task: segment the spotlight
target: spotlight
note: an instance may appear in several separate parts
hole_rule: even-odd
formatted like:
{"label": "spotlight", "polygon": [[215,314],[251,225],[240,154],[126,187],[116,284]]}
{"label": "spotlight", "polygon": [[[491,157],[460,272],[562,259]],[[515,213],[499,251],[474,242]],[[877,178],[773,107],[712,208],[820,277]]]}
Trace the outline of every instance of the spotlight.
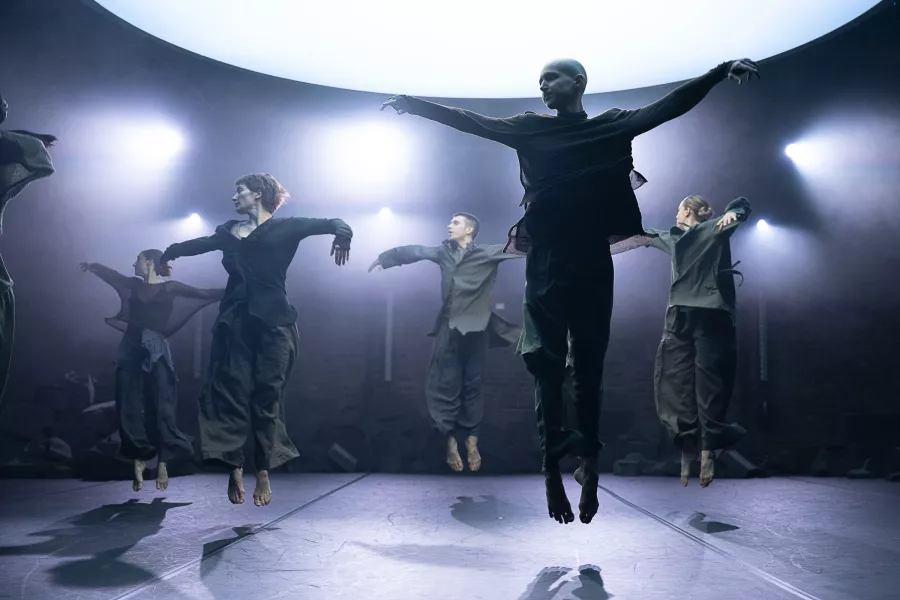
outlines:
{"label": "spotlight", "polygon": [[378,215],[382,220],[386,220],[391,218],[392,216],[392,212],[390,208],[386,207],[384,207],[379,211]]}
{"label": "spotlight", "polygon": [[770,225],[764,219],[760,219],[756,224],[757,229],[761,231],[767,231],[770,229]]}
{"label": "spotlight", "polygon": [[338,187],[338,192],[355,195],[377,195],[395,192],[407,177],[412,156],[409,140],[403,130],[395,125],[375,122],[365,123],[354,122],[335,125],[322,130],[320,160],[324,160],[322,172],[326,176],[329,186],[334,185]]}
{"label": "spotlight", "polygon": [[202,223],[202,219],[198,213],[192,213],[187,219],[187,224],[193,226],[198,226]]}

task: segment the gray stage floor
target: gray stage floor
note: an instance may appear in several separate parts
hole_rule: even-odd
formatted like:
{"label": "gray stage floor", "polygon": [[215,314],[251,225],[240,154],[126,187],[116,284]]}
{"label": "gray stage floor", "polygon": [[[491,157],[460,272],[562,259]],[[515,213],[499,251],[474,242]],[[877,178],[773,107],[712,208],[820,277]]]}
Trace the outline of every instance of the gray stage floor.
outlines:
{"label": "gray stage floor", "polygon": [[[178,599],[365,599],[494,600],[633,599],[702,600],[808,598],[859,600],[900,598],[900,483],[827,479],[720,480],[704,491],[696,483],[684,490],[676,479],[601,477],[600,512],[592,525],[554,523],[546,515],[540,476],[480,477],[369,475],[285,475],[273,478],[274,502],[269,507],[231,506],[224,495],[226,477],[205,474],[173,479],[165,494],[150,487],[134,494],[128,482],[32,481],[0,480],[0,597],[25,600]],[[575,505],[579,488],[570,481],[570,497]]]}

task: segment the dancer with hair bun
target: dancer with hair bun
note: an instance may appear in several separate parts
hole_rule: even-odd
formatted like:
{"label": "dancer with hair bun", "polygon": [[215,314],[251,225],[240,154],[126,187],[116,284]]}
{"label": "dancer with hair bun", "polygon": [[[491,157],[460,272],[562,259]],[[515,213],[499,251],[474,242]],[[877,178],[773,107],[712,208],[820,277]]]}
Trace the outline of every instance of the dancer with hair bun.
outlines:
{"label": "dancer with hair bun", "polygon": [[151,249],[140,252],[134,264],[134,277],[129,277],[99,263],[81,263],[81,269],[97,276],[116,290],[122,304],[117,315],[106,320],[109,325],[124,332],[119,348],[116,364],[115,397],[121,442],[120,453],[133,462],[133,490],[141,491],[147,461],[158,456],[156,488],[164,491],[168,486],[168,464],[176,459],[190,460],[193,454],[191,440],[177,427],[177,379],[167,338],[177,332],[195,313],[223,297],[224,289],[198,289],[170,279],[171,269],[159,262],[163,251]]}

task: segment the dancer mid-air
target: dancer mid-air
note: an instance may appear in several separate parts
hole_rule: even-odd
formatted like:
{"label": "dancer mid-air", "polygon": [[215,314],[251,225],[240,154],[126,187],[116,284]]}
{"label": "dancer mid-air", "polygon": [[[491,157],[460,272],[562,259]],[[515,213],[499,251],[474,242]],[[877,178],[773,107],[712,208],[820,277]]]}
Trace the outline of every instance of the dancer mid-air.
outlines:
{"label": "dancer mid-air", "polygon": [[[8,130],[0,128],[0,233],[2,233],[3,214],[9,201],[16,196],[32,181],[52,175],[55,169],[47,149],[54,144],[57,138],[47,134],[38,134],[23,130]],[[0,410],[2,410],[3,396],[10,368],[15,330],[15,297],[12,289],[13,283],[0,256]],[[4,122],[8,114],[8,104],[0,94],[0,125]]]}
{"label": "dancer mid-air", "polygon": [[480,226],[477,218],[467,213],[456,213],[448,225],[449,238],[437,247],[401,246],[383,252],[369,269],[390,268],[425,260],[440,266],[442,305],[431,334],[435,339],[427,376],[425,394],[427,406],[435,427],[444,436],[447,463],[453,471],[462,472],[463,464],[458,448],[457,433],[464,435],[469,469],[476,472],[481,468],[482,460],[478,447],[478,429],[483,416],[482,378],[488,347],[511,346],[520,330],[491,311],[491,297],[500,263],[520,255],[504,253],[504,244],[482,246],[474,242]]}
{"label": "dancer mid-air", "polygon": [[267,174],[249,174],[238,179],[232,200],[238,214],[246,215],[246,221],[231,220],[217,227],[214,235],[169,245],[160,260],[163,264],[174,259],[217,251],[223,253],[222,264],[229,276],[219,315],[214,327],[208,379],[201,399],[200,416],[201,449],[204,460],[228,466],[230,470],[228,494],[231,503],[243,503],[245,498],[243,482],[244,446],[248,436],[252,434],[255,451],[256,487],[253,496],[255,506],[265,506],[271,501],[270,470],[298,456],[298,452],[288,436],[284,421],[283,393],[298,350],[297,311],[289,302],[286,292],[286,275],[300,242],[311,235],[335,235],[331,253],[339,267],[348,261],[352,232],[343,220],[296,217],[276,218],[272,216],[288,197],[288,193],[275,178]]}
{"label": "dancer mid-air", "polygon": [[121,442],[120,453],[133,462],[133,489],[138,492],[142,487],[146,462],[158,456],[156,488],[164,491],[168,486],[168,465],[175,459],[190,460],[194,454],[190,439],[177,427],[177,378],[167,338],[176,333],[195,313],[223,296],[224,289],[198,289],[176,281],[162,279],[171,275],[171,268],[160,264],[161,250],[149,249],[140,253],[133,266],[135,277],[129,277],[98,263],[81,263],[81,268],[94,274],[111,286],[119,294],[121,305],[118,314],[106,320],[108,324],[124,332],[118,351],[116,374],[115,397]]}
{"label": "dancer mid-air", "polygon": [[681,200],[676,215],[676,225],[668,230],[646,230],[650,237],[646,244],[672,255],[672,277],[663,336],[657,352],[654,378],[656,406],[659,418],[682,452],[681,482],[687,486],[691,463],[701,454],[700,484],[706,488],[713,479],[716,453],[738,441],[745,432],[739,425],[724,422],[734,387],[737,362],[735,322],[736,312],[736,293],[733,276],[741,274],[732,265],[730,237],[752,212],[746,198],[739,198],[728,204],[722,217],[712,220],[713,212],[706,200],[695,194]]}
{"label": "dancer mid-air", "polygon": [[[633,190],[645,181],[633,168],[630,143],[637,136],[682,115],[698,104],[715,85],[729,77],[740,82],[742,76],[758,75],[758,66],[750,60],[729,61],[682,85],[654,103],[635,110],[612,109],[589,119],[581,103],[588,77],[583,66],[575,60],[559,60],[546,65],[538,78],[543,101],[557,116],[527,113],[507,118],[493,118],[403,95],[391,97],[381,107],[414,114],[516,149],[519,158],[525,216],[510,230],[511,246],[527,255],[523,332],[518,349],[535,381],[536,413],[541,441],[549,516],[564,524],[574,520],[559,470],[559,458],[571,453],[581,457],[583,481],[579,510],[581,522],[589,523],[598,510],[597,466],[600,395],[603,363],[608,343],[613,294],[613,266],[608,244],[642,234],[641,215]],[[562,392],[569,335],[571,340],[577,407],[578,431],[564,429]]]}

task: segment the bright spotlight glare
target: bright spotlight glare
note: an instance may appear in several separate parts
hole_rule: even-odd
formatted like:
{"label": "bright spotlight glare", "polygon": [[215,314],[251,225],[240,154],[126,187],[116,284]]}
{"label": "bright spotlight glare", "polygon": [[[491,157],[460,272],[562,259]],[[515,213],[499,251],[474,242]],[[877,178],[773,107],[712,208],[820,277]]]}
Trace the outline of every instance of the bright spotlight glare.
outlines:
{"label": "bright spotlight glare", "polygon": [[189,225],[196,226],[200,225],[202,223],[202,219],[199,214],[193,213],[187,218],[187,222]]}
{"label": "bright spotlight glare", "polygon": [[393,192],[406,177],[411,159],[409,141],[403,131],[392,125],[381,123],[358,124],[354,123],[322,131],[324,148],[317,154],[326,161],[325,167],[330,185],[338,185],[343,192],[374,195]]}
{"label": "bright spotlight glare", "polygon": [[768,231],[770,228],[769,224],[763,219],[761,219],[757,222],[756,226],[758,230],[763,231]]}
{"label": "bright spotlight glare", "polygon": [[139,125],[135,124],[122,127],[119,132],[120,138],[129,158],[137,161],[164,164],[182,153],[186,146],[185,138],[180,131],[168,125],[162,124]]}
{"label": "bright spotlight glare", "polygon": [[385,220],[390,218],[392,216],[392,212],[389,207],[384,207],[379,211],[378,215],[381,219]]}

